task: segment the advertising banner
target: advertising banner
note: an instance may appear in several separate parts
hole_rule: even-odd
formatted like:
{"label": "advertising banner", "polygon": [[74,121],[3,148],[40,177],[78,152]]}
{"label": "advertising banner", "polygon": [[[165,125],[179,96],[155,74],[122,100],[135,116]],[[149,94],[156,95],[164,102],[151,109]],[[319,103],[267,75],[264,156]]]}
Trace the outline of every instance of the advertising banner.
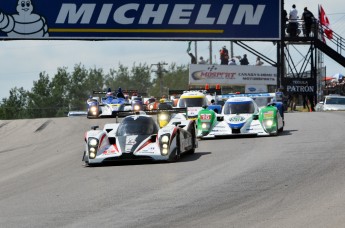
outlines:
{"label": "advertising banner", "polygon": [[253,66],[231,65],[212,65],[194,64],[190,64],[189,69],[189,85],[200,85],[202,86],[206,84],[213,85],[217,84],[221,85],[277,85],[277,68],[270,66]]}
{"label": "advertising banner", "polygon": [[0,39],[64,39],[103,40],[112,39],[137,40],[280,40],[280,10],[281,0],[219,0],[215,1],[211,0],[123,0],[44,0],[1,0],[0,5]]}
{"label": "advertising banner", "polygon": [[261,93],[268,92],[268,90],[267,85],[245,85],[245,93]]}
{"label": "advertising banner", "polygon": [[317,90],[316,85],[316,79],[310,78],[285,78],[283,82],[283,86],[286,88],[286,92],[289,94],[311,94],[309,95],[315,94]]}

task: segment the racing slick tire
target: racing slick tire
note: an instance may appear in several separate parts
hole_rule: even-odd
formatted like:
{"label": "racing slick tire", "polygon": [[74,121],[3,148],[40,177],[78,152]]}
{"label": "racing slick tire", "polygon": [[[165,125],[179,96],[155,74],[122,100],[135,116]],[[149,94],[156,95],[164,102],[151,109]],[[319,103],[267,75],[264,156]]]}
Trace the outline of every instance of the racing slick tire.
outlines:
{"label": "racing slick tire", "polygon": [[180,151],[177,147],[171,154],[168,160],[169,163],[172,163],[177,162],[180,158]]}
{"label": "racing slick tire", "polygon": [[191,130],[192,140],[192,149],[191,149],[186,153],[189,154],[193,154],[195,153],[196,143],[197,143],[196,140],[197,140],[195,136],[196,132],[195,131],[195,126],[194,124],[194,129]]}
{"label": "racing slick tire", "polygon": [[279,133],[283,132],[284,130],[285,123],[283,119],[283,126],[279,129],[278,130]]}
{"label": "racing slick tire", "polygon": [[279,133],[283,132],[284,128],[285,127],[282,127],[279,129],[278,130]]}

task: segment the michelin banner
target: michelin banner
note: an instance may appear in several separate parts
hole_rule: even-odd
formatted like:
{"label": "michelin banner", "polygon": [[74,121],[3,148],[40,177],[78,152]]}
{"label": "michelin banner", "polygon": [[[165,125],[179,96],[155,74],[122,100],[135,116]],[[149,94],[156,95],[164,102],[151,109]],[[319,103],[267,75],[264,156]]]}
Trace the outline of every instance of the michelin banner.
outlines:
{"label": "michelin banner", "polygon": [[214,65],[194,64],[190,64],[189,69],[189,84],[191,85],[204,86],[205,84],[214,85],[218,84],[223,85],[277,85],[277,68],[270,66],[252,66],[230,65]]}
{"label": "michelin banner", "polygon": [[280,14],[281,0],[197,0],[104,0],[80,0],[76,1],[68,0],[0,0],[0,39],[73,39],[96,40],[118,39],[127,40],[237,40],[280,40]]}

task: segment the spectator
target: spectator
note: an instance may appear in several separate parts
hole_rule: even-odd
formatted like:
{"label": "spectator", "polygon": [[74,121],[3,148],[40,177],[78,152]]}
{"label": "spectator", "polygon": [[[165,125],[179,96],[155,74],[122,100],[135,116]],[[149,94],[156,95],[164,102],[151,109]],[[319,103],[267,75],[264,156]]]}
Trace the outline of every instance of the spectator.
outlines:
{"label": "spectator", "polygon": [[90,95],[88,99],[87,98],[87,103],[92,102],[94,100],[92,96]]}
{"label": "spectator", "polygon": [[237,65],[236,62],[234,58],[232,58],[229,63],[229,65]]}
{"label": "spectator", "polygon": [[118,89],[118,91],[116,97],[119,98],[124,98],[125,100],[125,97],[121,88],[120,86]]}
{"label": "spectator", "polygon": [[288,32],[290,35],[290,37],[295,37],[297,36],[298,24],[298,20],[297,22],[298,16],[298,12],[295,4],[293,4],[289,14],[289,19]]}
{"label": "spectator", "polygon": [[192,53],[188,53],[191,58],[191,64],[197,64],[197,62],[196,58]]}
{"label": "spectator", "polygon": [[283,13],[284,20],[283,18],[284,21],[285,26],[286,25],[289,19],[288,20],[288,15],[286,10],[284,8]]}
{"label": "spectator", "polygon": [[202,64],[207,64],[207,62],[208,60],[205,61],[202,56],[199,58],[199,62],[197,63]]}
{"label": "spectator", "polygon": [[304,35],[307,37],[309,37],[311,32],[311,28],[313,23],[315,19],[313,13],[310,12],[307,8],[306,6],[304,9],[304,11],[302,15],[302,19],[304,22],[304,29],[305,27]]}
{"label": "spectator", "polygon": [[259,56],[257,56],[256,62],[256,66],[260,66],[264,64],[261,60]]}
{"label": "spectator", "polygon": [[226,50],[226,46],[222,46],[224,47],[220,50],[220,53],[221,65],[228,65],[229,61],[229,54],[227,48]]}
{"label": "spectator", "polygon": [[248,58],[247,60],[247,56],[248,55],[244,54],[242,59],[240,56],[240,60],[238,61],[240,61],[240,65],[249,65]]}

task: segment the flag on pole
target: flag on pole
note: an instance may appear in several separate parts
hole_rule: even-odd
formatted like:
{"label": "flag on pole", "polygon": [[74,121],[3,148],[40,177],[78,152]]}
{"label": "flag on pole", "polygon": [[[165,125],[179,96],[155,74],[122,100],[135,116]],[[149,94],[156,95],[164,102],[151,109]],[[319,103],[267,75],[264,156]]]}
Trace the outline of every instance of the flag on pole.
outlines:
{"label": "flag on pole", "polygon": [[332,39],[333,37],[333,32],[331,28],[330,27],[330,23],[328,18],[322,6],[320,4],[319,9],[319,19],[320,23],[323,27],[324,32],[326,36],[328,39]]}
{"label": "flag on pole", "polygon": [[188,44],[187,52],[188,54],[191,50],[191,47],[192,41],[189,41]]}

